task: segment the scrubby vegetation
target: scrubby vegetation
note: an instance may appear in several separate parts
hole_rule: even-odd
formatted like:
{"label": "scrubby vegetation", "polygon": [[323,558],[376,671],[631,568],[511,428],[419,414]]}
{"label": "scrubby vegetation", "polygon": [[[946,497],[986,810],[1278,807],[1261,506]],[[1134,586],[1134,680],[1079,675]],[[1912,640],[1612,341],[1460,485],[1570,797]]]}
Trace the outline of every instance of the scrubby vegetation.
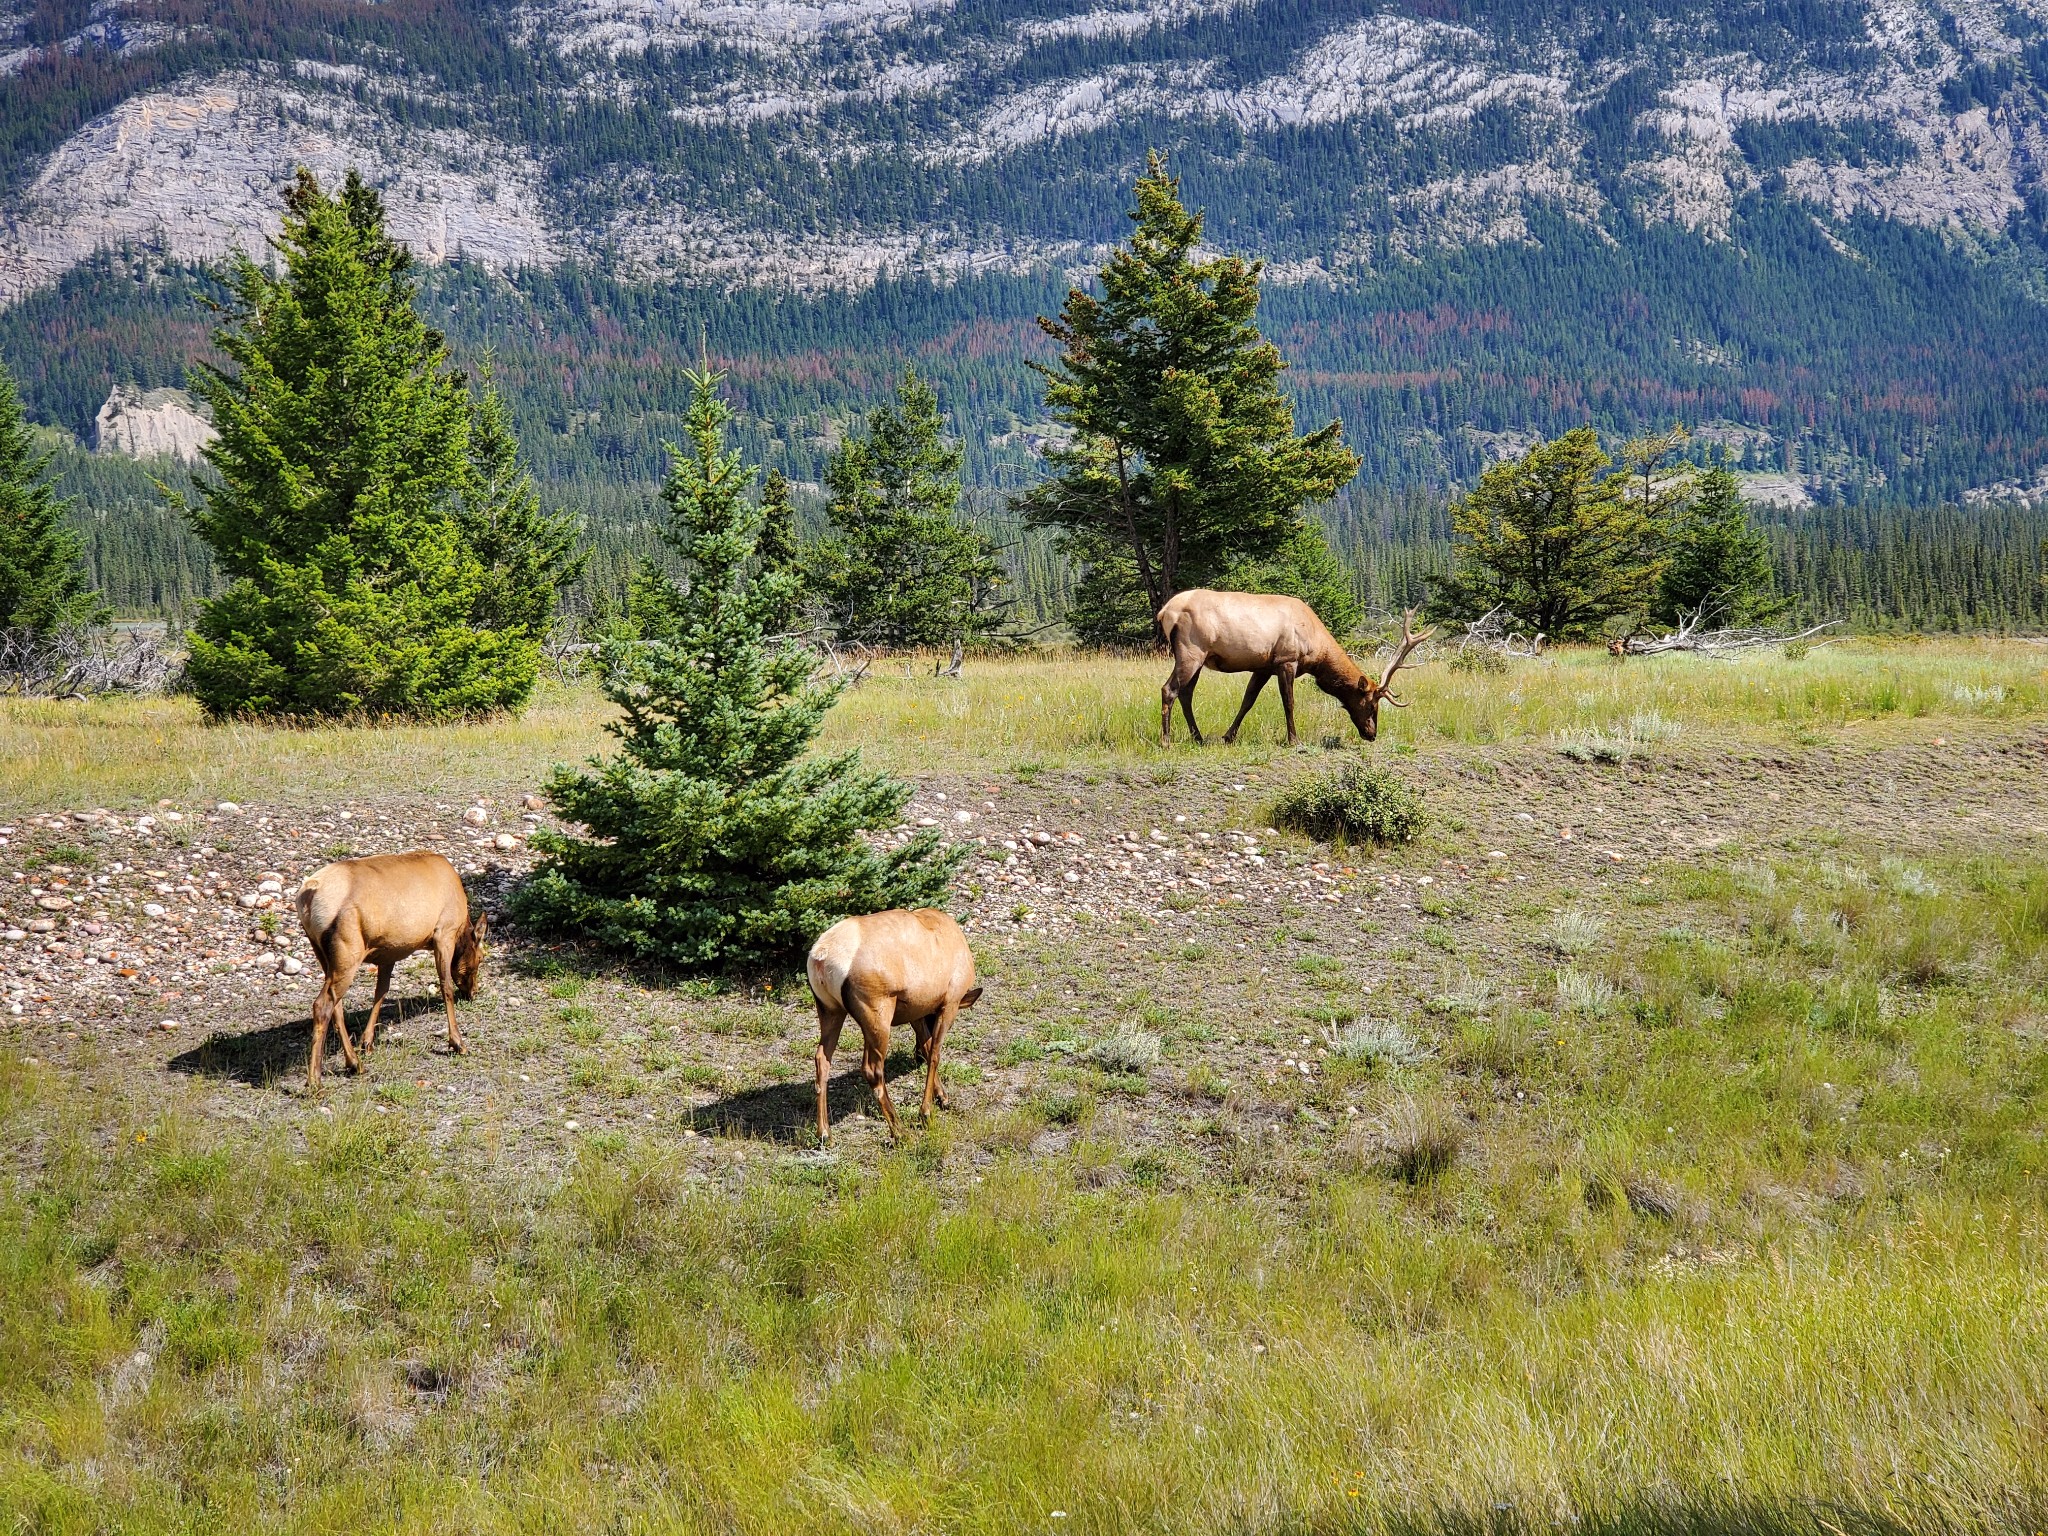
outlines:
{"label": "scrubby vegetation", "polygon": [[1274,805],[1273,824],[1321,840],[1393,845],[1409,842],[1425,823],[1428,814],[1418,793],[1393,770],[1373,763],[1353,763],[1292,788]]}

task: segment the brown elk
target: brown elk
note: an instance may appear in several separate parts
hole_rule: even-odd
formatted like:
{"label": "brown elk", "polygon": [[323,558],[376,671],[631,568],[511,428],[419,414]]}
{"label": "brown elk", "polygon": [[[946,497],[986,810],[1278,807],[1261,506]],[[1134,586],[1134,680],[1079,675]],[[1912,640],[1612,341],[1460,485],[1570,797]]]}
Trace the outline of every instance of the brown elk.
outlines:
{"label": "brown elk", "polygon": [[1203,741],[1191,703],[1202,668],[1229,673],[1252,672],[1240,710],[1223,739],[1232,744],[1268,679],[1277,679],[1286,718],[1288,745],[1296,744],[1293,686],[1297,676],[1308,675],[1323,692],[1339,700],[1366,742],[1375,740],[1381,703],[1404,707],[1388,688],[1394,674],[1433,632],[1413,633],[1414,609],[1404,613],[1401,644],[1377,681],[1366,675],[1305,602],[1290,596],[1195,590],[1180,592],[1160,609],[1156,620],[1174,655],[1174,669],[1162,690],[1162,745],[1169,744],[1173,703],[1179,700],[1192,738],[1199,746]]}
{"label": "brown elk", "polygon": [[360,1070],[361,1062],[348,1033],[342,1001],[365,960],[377,967],[377,982],[370,1014],[362,1035],[361,1056],[367,1056],[373,1047],[378,1017],[396,963],[414,953],[431,947],[437,966],[450,1046],[459,1053],[466,1049],[454,1013],[454,1000],[474,998],[483,960],[484,916],[472,917],[462,882],[448,859],[430,850],[343,860],[325,865],[305,880],[295,900],[301,924],[322,966],[324,980],[314,1008],[309,1088],[319,1085],[327,1030],[334,1025],[348,1069]]}
{"label": "brown elk", "polygon": [[876,1097],[894,1139],[900,1139],[900,1128],[884,1075],[892,1021],[909,1020],[926,1073],[922,1104],[923,1117],[928,1124],[935,1106],[948,1107],[939,1080],[942,1039],[958,1013],[980,999],[973,954],[957,921],[942,911],[923,909],[914,911],[895,910],[844,919],[821,935],[810,951],[806,968],[818,1015],[820,1039],[815,1056],[817,1120],[820,1142],[829,1138],[827,1085],[831,1058],[848,1015],[854,1019],[863,1036],[862,1074]]}

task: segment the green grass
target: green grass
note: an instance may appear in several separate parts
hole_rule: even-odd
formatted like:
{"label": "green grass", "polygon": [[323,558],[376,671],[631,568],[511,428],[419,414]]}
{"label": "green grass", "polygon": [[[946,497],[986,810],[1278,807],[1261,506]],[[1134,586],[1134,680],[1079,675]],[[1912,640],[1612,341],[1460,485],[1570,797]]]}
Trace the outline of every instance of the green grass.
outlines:
{"label": "green grass", "polygon": [[[769,994],[533,963],[508,1016],[482,997],[466,1058],[395,1045],[319,1102],[134,1068],[128,1040],[0,1018],[0,1528],[47,1532],[405,1531],[1488,1532],[1973,1531],[2048,1527],[2048,1209],[2048,862],[2040,843],[1955,805],[2033,820],[2023,801],[1969,798],[1984,770],[1921,745],[2025,742],[2048,711],[2039,649],[1954,641],[1844,645],[1732,667],[1571,654],[1499,675],[1424,669],[1391,728],[1445,822],[1383,868],[1435,872],[1355,911],[1193,903],[1169,925],[1109,918],[1062,936],[975,931],[989,993],[946,1046],[956,1108],[889,1151],[872,1120],[838,1119],[831,1153],[721,1131],[703,1100],[809,1094],[810,1016]],[[207,730],[180,701],[0,705],[0,774],[22,804],[466,794],[531,784],[551,761],[598,749],[603,708],[587,691],[554,689],[526,719],[427,732]],[[1239,827],[1261,802],[1223,791],[1278,755],[1271,701],[1236,754],[1156,747],[1156,662],[970,662],[966,683],[878,674],[833,714],[830,736],[895,767],[1000,774],[1100,832],[1058,774],[1096,782],[1115,826],[1134,787]],[[1741,841],[1608,868],[1522,842],[1497,880],[1482,855],[1517,809],[1614,796],[1622,769],[1561,763],[1555,732],[1626,728],[1745,786]],[[1819,810],[1774,822],[1771,765],[1811,766],[1803,741],[1890,751],[1922,778],[1892,835]],[[1283,837],[1265,842],[1275,871],[1328,851]],[[1236,686],[1201,696],[1220,726]]]}
{"label": "green grass", "polygon": [[1552,1179],[1527,1190],[1548,1252],[1529,1270],[1457,1210],[1474,1176],[1459,1167],[1422,1181],[1339,1172],[1285,1201],[1170,1192],[1174,1161],[1154,1153],[1122,1190],[1080,1188],[1067,1170],[1001,1157],[977,1183],[940,1179],[906,1153],[823,1180],[750,1174],[707,1185],[668,1147],[617,1137],[584,1152],[554,1186],[515,1194],[476,1144],[428,1154],[381,1116],[348,1113],[295,1138],[243,1139],[183,1117],[147,1124],[9,1056],[0,1065],[8,1155],[38,1158],[36,1189],[0,1200],[0,1366],[7,1387],[0,1502],[28,1530],[121,1530],[398,1529],[1015,1530],[1066,1512],[1065,1530],[1384,1529],[1497,1517],[1635,1528],[1668,1504],[1722,1505],[1731,1530],[1806,1514],[1932,1531],[2023,1527],[2048,1499],[2037,1429],[2048,1357],[2048,1258],[2039,1219],[1960,1197],[1907,1195],[1862,1230],[1808,1232],[1762,1263],[1646,1255],[1632,1284],[1617,1277],[1630,1246],[1669,1247],[1665,1224]]}

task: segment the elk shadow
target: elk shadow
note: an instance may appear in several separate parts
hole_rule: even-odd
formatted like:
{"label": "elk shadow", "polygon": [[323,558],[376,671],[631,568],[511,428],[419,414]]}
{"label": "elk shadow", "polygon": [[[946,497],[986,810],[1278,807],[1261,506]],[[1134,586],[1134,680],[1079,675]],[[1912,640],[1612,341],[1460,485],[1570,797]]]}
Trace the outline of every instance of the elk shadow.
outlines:
{"label": "elk shadow", "polygon": [[[309,1016],[239,1034],[217,1032],[166,1062],[168,1070],[186,1075],[237,1082],[250,1087],[271,1087],[277,1080],[295,1075],[302,1079],[309,1067],[312,1026]],[[330,1043],[330,1053],[340,1059]]]}
{"label": "elk shadow", "polygon": [[[269,1088],[296,1079],[302,1082],[310,1065],[312,1023],[310,1015],[239,1034],[217,1032],[165,1063],[169,1071],[221,1081],[232,1081],[254,1088]],[[323,1075],[349,1076],[339,1043],[330,1033]],[[359,1047],[369,1011],[367,1005],[349,1014],[346,1026],[350,1041]],[[379,1032],[380,1044],[393,1028],[405,1022],[406,1011],[388,1001]],[[439,1018],[439,1005],[435,1004],[432,1016]]]}
{"label": "elk shadow", "polygon": [[[814,1080],[807,1078],[733,1093],[692,1111],[691,1126],[700,1132],[786,1142],[810,1141],[815,1131],[816,1097]],[[858,1043],[849,1060],[844,1050],[836,1057],[827,1088],[828,1114],[834,1127],[854,1112],[865,1111],[878,1120],[881,1113],[859,1069]],[[892,1052],[885,1065],[885,1081],[913,1075],[921,1085],[923,1067],[908,1051]],[[909,1126],[917,1123],[917,1101],[894,1095],[898,1116]]]}

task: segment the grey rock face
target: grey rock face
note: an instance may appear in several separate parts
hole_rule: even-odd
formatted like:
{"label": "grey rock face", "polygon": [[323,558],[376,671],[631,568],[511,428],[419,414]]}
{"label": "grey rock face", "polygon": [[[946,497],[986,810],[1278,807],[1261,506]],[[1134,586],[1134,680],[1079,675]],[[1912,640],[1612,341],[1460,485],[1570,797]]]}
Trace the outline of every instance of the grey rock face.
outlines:
{"label": "grey rock face", "polygon": [[204,447],[218,434],[185,391],[166,388],[143,391],[117,384],[95,418],[95,452],[143,459],[169,457],[196,464]]}

